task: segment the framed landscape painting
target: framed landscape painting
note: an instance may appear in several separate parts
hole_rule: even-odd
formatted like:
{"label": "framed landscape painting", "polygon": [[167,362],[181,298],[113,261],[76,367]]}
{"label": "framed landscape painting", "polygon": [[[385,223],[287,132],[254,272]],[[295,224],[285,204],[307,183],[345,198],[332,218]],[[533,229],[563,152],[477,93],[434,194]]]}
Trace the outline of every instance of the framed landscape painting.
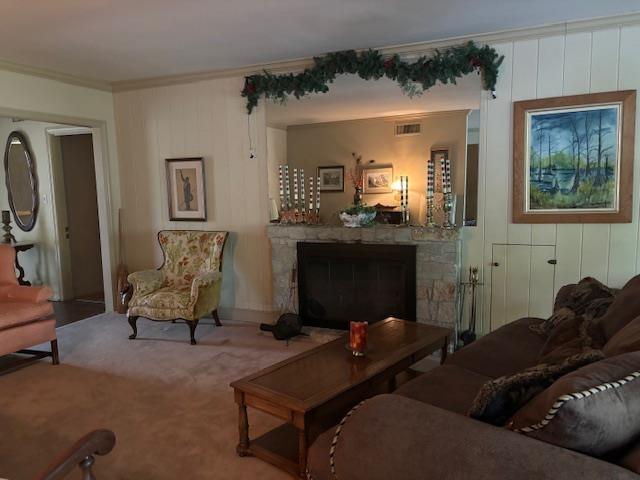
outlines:
{"label": "framed landscape painting", "polygon": [[317,172],[319,180],[319,188],[321,192],[344,192],[344,166],[328,166],[324,167],[318,167]]}
{"label": "framed landscape painting", "polygon": [[203,159],[199,157],[194,158],[166,159],[166,163],[169,215],[170,221],[206,221],[206,202]]}
{"label": "framed landscape painting", "polygon": [[632,90],[514,102],[513,163],[513,223],[631,223],[632,204],[636,91]]}
{"label": "framed landscape painting", "polygon": [[379,166],[363,169],[363,193],[367,194],[388,193],[392,193],[393,173],[393,168],[390,164],[386,166]]}

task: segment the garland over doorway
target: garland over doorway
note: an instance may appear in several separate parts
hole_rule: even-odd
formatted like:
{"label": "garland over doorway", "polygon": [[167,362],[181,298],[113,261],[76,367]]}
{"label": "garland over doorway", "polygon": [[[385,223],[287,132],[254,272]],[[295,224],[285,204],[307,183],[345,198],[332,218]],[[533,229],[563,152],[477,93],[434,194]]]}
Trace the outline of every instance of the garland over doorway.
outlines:
{"label": "garland over doorway", "polygon": [[481,75],[484,89],[491,91],[495,95],[495,87],[500,66],[504,58],[497,53],[495,49],[486,45],[481,47],[472,42],[453,47],[443,51],[436,50],[435,54],[429,57],[423,56],[411,62],[403,61],[398,53],[387,57],[377,50],[368,50],[357,53],[354,49],[327,54],[322,57],[314,57],[314,66],[306,69],[302,73],[274,74],[267,72],[246,77],[242,95],[247,98],[247,110],[249,115],[256,106],[261,96],[283,102],[291,95],[298,99],[310,93],[326,93],[337,76],[343,74],[356,74],[366,80],[376,80],[386,77],[397,82],[404,92],[411,96],[427,90],[432,87],[439,81],[444,84],[456,83],[456,79],[475,71]]}

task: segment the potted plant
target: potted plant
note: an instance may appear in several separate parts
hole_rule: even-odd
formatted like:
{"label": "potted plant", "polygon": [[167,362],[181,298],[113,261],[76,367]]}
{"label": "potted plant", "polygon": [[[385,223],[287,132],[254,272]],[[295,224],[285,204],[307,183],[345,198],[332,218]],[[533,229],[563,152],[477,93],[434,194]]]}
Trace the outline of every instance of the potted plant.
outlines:
{"label": "potted plant", "polygon": [[361,205],[353,205],[341,210],[339,217],[342,221],[345,227],[355,228],[369,225],[373,223],[377,213],[376,209],[370,206],[359,204]]}

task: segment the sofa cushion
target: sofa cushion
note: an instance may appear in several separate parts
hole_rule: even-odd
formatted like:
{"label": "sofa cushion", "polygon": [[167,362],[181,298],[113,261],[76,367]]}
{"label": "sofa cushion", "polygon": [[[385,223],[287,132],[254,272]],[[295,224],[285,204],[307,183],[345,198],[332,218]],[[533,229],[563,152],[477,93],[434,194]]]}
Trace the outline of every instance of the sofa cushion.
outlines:
{"label": "sofa cushion", "polygon": [[[637,480],[636,475],[628,470],[606,462],[519,435],[502,428],[497,428],[439,408],[396,395],[379,395],[367,401],[345,421],[335,444],[336,429],[330,429],[313,442],[308,452],[308,480],[405,480],[428,479],[439,480],[519,480],[523,479],[550,480]],[[335,446],[333,458],[335,475],[331,472],[331,445]]]}
{"label": "sofa cushion", "polygon": [[601,332],[591,314],[586,313],[579,316],[572,316],[556,326],[547,339],[540,353],[539,363],[550,363],[559,362],[571,356],[576,355],[589,350],[595,349],[599,350],[603,348],[605,341]]}
{"label": "sofa cushion", "polygon": [[442,365],[421,375],[398,388],[394,393],[442,408],[447,410],[466,415],[478,391],[490,378],[454,365]]}
{"label": "sofa cushion", "polygon": [[482,386],[472,404],[468,414],[473,418],[499,426],[504,425],[508,419],[530,400],[550,386],[556,379],[580,367],[605,358],[601,351],[592,350],[569,357],[560,363],[546,364],[540,364],[512,375],[490,380]]}
{"label": "sofa cushion", "polygon": [[640,275],[632,278],[622,289],[616,296],[613,302],[607,311],[598,321],[598,323],[606,340],[611,339],[615,334],[636,317],[640,315]]}
{"label": "sofa cushion", "polygon": [[528,329],[531,325],[541,323],[543,319],[529,318],[524,318],[508,324],[482,337],[448,357],[446,364],[459,366],[463,368],[485,376],[494,378],[514,373],[537,364],[539,353],[546,339]]}
{"label": "sofa cushion", "polygon": [[626,449],[623,454],[620,455],[613,459],[615,463],[624,467],[640,475],[640,442],[635,442],[631,447]]}
{"label": "sofa cushion", "polygon": [[632,352],[588,365],[566,375],[558,380],[550,387],[540,394],[514,415],[507,427],[511,429],[546,442],[592,455],[599,456],[624,448],[640,435],[640,400],[640,352]]}
{"label": "sofa cushion", "polygon": [[48,302],[38,303],[14,302],[2,302],[0,313],[0,331],[6,329],[29,323],[42,318],[50,316],[53,312],[52,304]]}
{"label": "sofa cushion", "polygon": [[603,349],[604,352],[607,357],[611,357],[630,352],[636,351],[640,351],[640,316],[638,316],[615,334],[605,345]]}

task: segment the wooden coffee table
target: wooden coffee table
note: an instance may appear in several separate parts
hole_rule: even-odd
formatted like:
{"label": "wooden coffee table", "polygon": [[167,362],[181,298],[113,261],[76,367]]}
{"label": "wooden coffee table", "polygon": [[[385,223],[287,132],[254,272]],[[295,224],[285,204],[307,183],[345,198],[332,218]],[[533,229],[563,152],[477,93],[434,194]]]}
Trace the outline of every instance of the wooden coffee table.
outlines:
{"label": "wooden coffee table", "polygon": [[[416,362],[438,350],[442,351],[442,363],[446,357],[451,330],[393,318],[389,318],[369,326],[368,339],[369,349],[364,357],[354,357],[347,348],[348,336],[344,336],[281,362],[232,383],[236,402],[239,408],[239,441],[236,452],[241,456],[256,456],[296,476],[305,477],[308,446],[322,430],[336,424],[349,409],[360,401],[383,391],[395,389],[395,377]],[[283,425],[253,440],[249,440],[248,406],[270,414],[285,421]]]}

